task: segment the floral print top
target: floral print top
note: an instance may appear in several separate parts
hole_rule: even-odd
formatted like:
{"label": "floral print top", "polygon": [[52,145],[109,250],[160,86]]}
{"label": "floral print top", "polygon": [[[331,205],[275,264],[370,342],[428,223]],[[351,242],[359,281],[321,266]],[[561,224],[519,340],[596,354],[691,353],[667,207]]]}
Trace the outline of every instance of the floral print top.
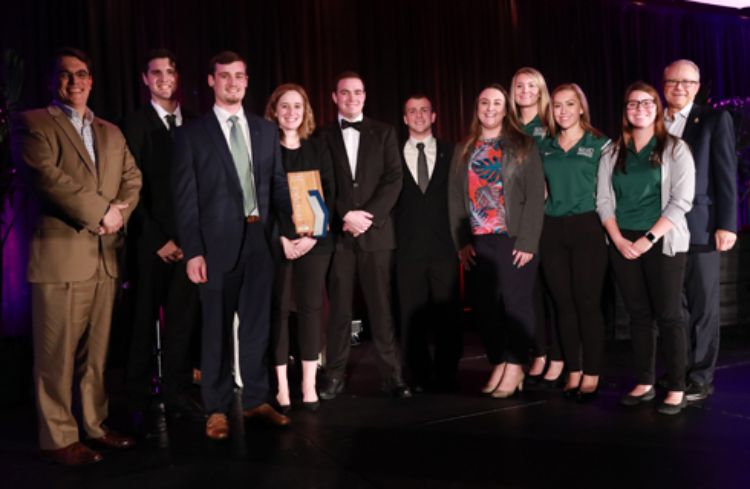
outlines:
{"label": "floral print top", "polygon": [[468,192],[470,221],[473,235],[507,234],[505,198],[502,174],[502,151],[499,138],[486,140],[478,140],[469,160],[468,171]]}

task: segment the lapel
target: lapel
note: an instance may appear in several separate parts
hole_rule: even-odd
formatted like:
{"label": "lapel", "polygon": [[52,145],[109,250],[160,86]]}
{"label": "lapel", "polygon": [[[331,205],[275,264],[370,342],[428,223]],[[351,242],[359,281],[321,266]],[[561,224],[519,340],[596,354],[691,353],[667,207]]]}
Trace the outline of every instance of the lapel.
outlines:
{"label": "lapel", "polygon": [[[262,154],[263,137],[262,139],[259,126],[256,119],[246,112],[245,115],[247,121],[250,135],[250,144],[252,152],[252,168],[256,192],[259,192],[260,186],[260,178],[261,174],[259,162],[262,160],[258,157]],[[259,196],[256,195],[256,200],[259,200]]]}
{"label": "lapel", "polygon": [[[76,150],[88,169],[96,179],[97,173],[96,167],[90,156],[80,135],[77,134],[72,124],[62,110],[52,104],[47,109],[54,121],[67,137],[72,145]],[[95,145],[96,149],[97,133],[94,129]],[[96,118],[93,127],[97,125]]]}
{"label": "lapel", "polygon": [[237,170],[232,159],[231,153],[223,133],[218,120],[212,109],[204,118],[203,123],[205,129],[214,148],[214,154],[218,155],[219,159],[224,166],[225,170],[234,189],[234,193],[239,196],[239,202],[242,207],[243,195]]}
{"label": "lapel", "polygon": [[167,135],[169,135],[169,132],[167,128],[161,120],[158,114],[152,105],[150,101],[149,101],[146,107],[146,118],[148,122],[152,129],[157,130],[161,133],[162,132]]}
{"label": "lapel", "polygon": [[[364,116],[360,132],[360,137],[357,155],[356,174],[355,176],[357,180],[363,180],[367,167],[365,160],[367,155],[371,154],[371,150],[374,140],[374,130],[372,127],[368,118]],[[341,133],[340,128],[338,133]]]}
{"label": "lapel", "polygon": [[688,116],[682,138],[684,140],[692,147],[695,140],[698,134],[698,131],[702,117],[702,108],[696,104],[694,104]]}
{"label": "lapel", "polygon": [[[344,143],[341,129],[337,121],[330,126],[329,137],[333,161],[337,163],[344,174],[348,176],[350,180],[354,180],[349,163]],[[360,136],[360,146],[361,144],[361,134]]]}

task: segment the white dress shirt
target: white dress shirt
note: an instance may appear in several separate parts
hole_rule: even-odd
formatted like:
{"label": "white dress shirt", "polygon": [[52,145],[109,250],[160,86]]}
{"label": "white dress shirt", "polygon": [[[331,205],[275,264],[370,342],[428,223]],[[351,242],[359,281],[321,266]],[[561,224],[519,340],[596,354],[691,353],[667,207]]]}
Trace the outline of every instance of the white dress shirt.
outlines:
{"label": "white dress shirt", "polygon": [[[358,153],[360,137],[360,131],[353,128],[341,129],[344,143],[352,175],[352,177],[356,180],[357,157]],[[358,117],[352,120],[347,119],[350,122],[359,122],[363,120],[364,116],[361,113]],[[339,113],[338,118],[339,128],[342,120],[346,119]]]}
{"label": "white dress shirt", "polygon": [[437,154],[437,141],[431,134],[423,140],[419,141],[411,137],[406,142],[403,149],[407,167],[412,176],[414,181],[418,183],[418,169],[417,167],[419,150],[416,145],[420,142],[424,143],[425,147],[424,149],[426,156],[428,172],[428,177],[431,178],[434,171]]}
{"label": "white dress shirt", "polygon": [[176,115],[175,123],[177,127],[181,126],[183,123],[183,119],[180,106],[178,105],[174,113],[170,113],[152,99],[151,104],[157,113],[158,117],[167,129],[169,129],[169,125],[166,117],[169,115]]}
{"label": "white dress shirt", "polygon": [[672,135],[681,138],[684,132],[690,112],[692,109],[693,103],[691,102],[678,112],[674,114],[674,117],[668,117],[668,111],[665,110],[664,116],[664,120],[667,131]]}

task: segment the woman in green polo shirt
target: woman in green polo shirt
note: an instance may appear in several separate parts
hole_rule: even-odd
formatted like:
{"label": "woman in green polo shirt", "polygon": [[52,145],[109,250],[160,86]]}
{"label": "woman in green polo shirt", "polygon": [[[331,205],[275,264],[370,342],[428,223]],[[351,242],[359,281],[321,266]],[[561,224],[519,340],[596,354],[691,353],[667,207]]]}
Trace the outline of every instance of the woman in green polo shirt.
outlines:
{"label": "woman in green polo shirt", "polygon": [[622,123],[623,131],[617,142],[604,152],[599,166],[597,188],[597,211],[610,239],[609,252],[613,270],[630,318],[637,384],[619,403],[626,406],[634,406],[654,399],[655,364],[657,331],[652,324],[656,320],[664,356],[668,391],[657,411],[663,414],[677,414],[687,405],[684,394],[687,347],[684,321],[681,308],[681,294],[689,243],[689,233],[685,215],[691,208],[694,195],[695,179],[694,162],[687,143],[668,134],[664,125],[661,101],[655,88],[642,82],[636,82],[626,90]]}
{"label": "woman in green polo shirt", "polygon": [[[550,98],[546,82],[542,74],[534,68],[524,67],[518,70],[512,78],[510,90],[510,104],[521,125],[522,130],[539,144],[549,135],[554,124],[550,106]],[[556,334],[547,335],[547,322],[554,323],[553,319],[549,318],[552,300],[547,287],[540,277],[536,285],[535,295],[537,324],[532,353],[534,358],[529,368],[527,382],[534,383],[541,381],[542,386],[555,387],[564,367],[562,352]],[[545,371],[547,356],[548,342],[550,364]],[[549,304],[545,311],[545,303]]]}
{"label": "woman in green polo shirt", "polygon": [[587,98],[578,84],[570,83],[557,87],[552,94],[552,110],[555,121],[551,137],[544,139],[540,146],[548,193],[545,208],[545,217],[540,249],[543,273],[555,304],[559,329],[568,375],[564,391],[565,396],[582,401],[592,400],[597,394],[604,342],[604,321],[600,302],[607,263],[607,254],[604,233],[595,211],[596,176],[602,150],[610,143],[609,139],[591,125]]}

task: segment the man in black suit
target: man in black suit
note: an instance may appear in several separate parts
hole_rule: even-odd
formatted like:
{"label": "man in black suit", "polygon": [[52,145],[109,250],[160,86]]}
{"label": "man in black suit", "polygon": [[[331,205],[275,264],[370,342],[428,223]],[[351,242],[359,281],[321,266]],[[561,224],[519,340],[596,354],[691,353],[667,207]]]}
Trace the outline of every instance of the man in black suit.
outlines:
{"label": "man in black suit", "polygon": [[290,419],[278,413],[267,403],[269,392],[269,373],[266,358],[269,335],[273,266],[269,240],[274,212],[289,217],[290,207],[288,188],[281,161],[278,129],[275,125],[244,111],[242,103],[248,83],[246,63],[237,53],[226,51],[215,55],[209,65],[208,84],[213,89],[215,101],[212,111],[181,128],[176,132],[174,165],[172,176],[178,234],[185,258],[188,278],[199,286],[202,314],[201,386],[204,408],[209,415],[206,426],[207,437],[217,440],[227,438],[229,434],[227,415],[233,400],[232,353],[232,324],[235,310],[239,317],[238,341],[240,374],[243,386],[242,401],[245,416],[259,418],[275,425],[287,425]]}
{"label": "man in black suit", "polygon": [[719,252],[730,250],[737,240],[737,192],[736,185],[737,165],[733,124],[730,115],[723,111],[712,111],[693,103],[700,86],[700,74],[698,66],[690,60],[677,60],[665,68],[663,85],[667,108],[665,112],[665,123],[670,133],[684,139],[692,149],[696,170],[696,190],[692,209],[687,215],[691,241],[686,270],[683,299],[689,315],[688,370],[686,397],[689,402],[701,401],[713,393],[714,372],[719,349],[720,311]]}
{"label": "man in black suit", "polygon": [[[395,209],[395,220],[397,244],[396,255],[396,281],[400,309],[402,350],[413,388],[417,392],[433,385],[439,389],[456,388],[456,373],[462,349],[462,337],[458,314],[458,262],[449,227],[447,192],[449,170],[454,148],[452,144],[438,140],[432,135],[432,126],[436,118],[430,99],[421,93],[407,99],[404,105],[404,122],[408,128],[409,137],[403,146],[403,188]],[[434,336],[434,360],[429,351],[430,336]]]}
{"label": "man in black suit", "polygon": [[391,274],[393,250],[396,246],[394,228],[391,215],[402,185],[402,172],[396,136],[394,128],[366,117],[362,113],[366,96],[363,81],[357,73],[347,72],[337,77],[332,98],[339,111],[337,122],[322,129],[321,136],[329,147],[333,159],[337,193],[333,224],[337,242],[330,272],[329,294],[331,307],[327,338],[326,365],[327,383],[320,392],[320,397],[325,400],[333,399],[345,389],[344,376],[349,353],[354,282],[357,275],[363,293],[375,346],[379,355],[381,372],[384,380],[383,388],[397,397],[411,397],[410,391],[403,381],[391,310]]}
{"label": "man in black suit", "polygon": [[129,147],[143,175],[144,182],[139,205],[134,212],[129,229],[129,237],[136,250],[135,294],[136,298],[130,352],[126,372],[126,381],[131,407],[136,412],[149,413],[151,382],[155,369],[154,350],[156,321],[159,317],[159,309],[163,306],[166,326],[162,343],[163,355],[163,375],[162,394],[168,413],[197,415],[202,413],[189,396],[192,374],[191,344],[198,330],[198,289],[187,278],[183,253],[178,240],[169,178],[172,159],[173,133],[188,117],[182,110],[176,97],[179,77],[175,56],[169,50],[157,49],[147,54],[141,75],[143,83],[149,89],[150,103],[126,117],[123,123],[123,130]]}

